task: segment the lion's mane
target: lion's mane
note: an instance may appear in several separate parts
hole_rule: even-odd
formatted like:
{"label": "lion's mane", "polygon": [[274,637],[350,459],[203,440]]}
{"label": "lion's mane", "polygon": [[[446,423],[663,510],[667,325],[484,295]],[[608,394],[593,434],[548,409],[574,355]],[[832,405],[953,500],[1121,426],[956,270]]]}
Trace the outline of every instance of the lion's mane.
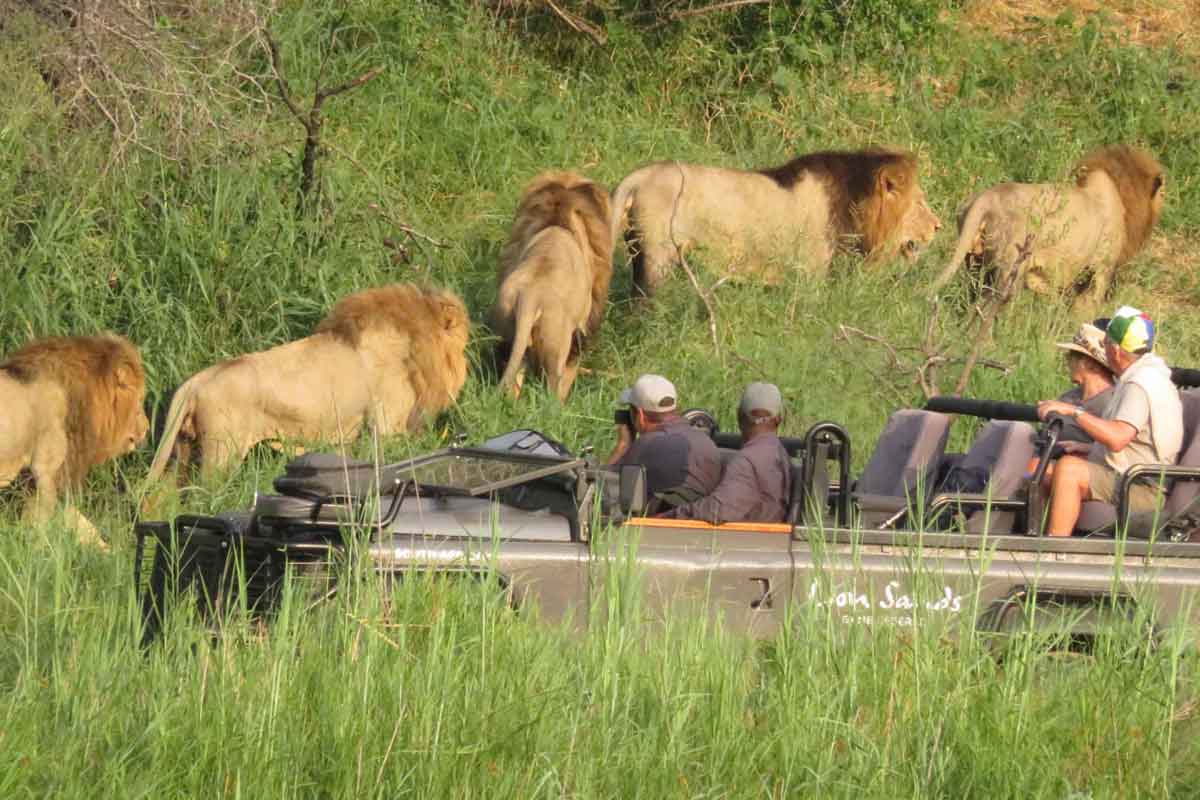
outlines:
{"label": "lion's mane", "polygon": [[[114,334],[92,336],[50,337],[31,342],[13,353],[0,365],[0,369],[23,385],[47,380],[63,388],[67,403],[66,429],[68,450],[62,478],[67,484],[78,485],[90,469],[126,451],[131,440],[145,433],[143,405],[145,390],[145,372],[138,349],[125,338]],[[139,420],[144,421],[139,432]]]}
{"label": "lion's mane", "polygon": [[1158,220],[1161,205],[1152,201],[1164,182],[1164,170],[1157,160],[1145,151],[1126,145],[1110,145],[1093,151],[1084,157],[1076,168],[1076,184],[1083,188],[1091,171],[1102,171],[1107,173],[1117,187],[1124,209],[1125,241],[1117,259],[1116,267],[1126,263],[1144,246]]}
{"label": "lion's mane", "polygon": [[611,214],[609,195],[603,187],[583,176],[569,171],[546,171],[534,177],[523,190],[508,240],[501,250],[499,284],[520,264],[522,253],[535,235],[548,227],[559,226],[575,233],[582,225],[583,239],[580,243],[591,267],[591,304],[586,335],[591,336],[597,332],[605,314],[612,274],[612,256],[613,244],[609,221]]}
{"label": "lion's mane", "polygon": [[466,380],[467,365],[465,350],[469,336],[469,317],[463,301],[450,291],[405,284],[394,284],[352,294],[338,301],[327,316],[318,326],[315,333],[328,333],[358,350],[374,332],[383,332],[406,338],[411,342],[405,364],[412,382],[418,410],[436,413],[451,406]]}
{"label": "lion's mane", "polygon": [[[869,256],[879,254],[882,249],[894,240],[912,204],[918,181],[918,163],[913,154],[879,148],[872,148],[857,152],[823,151],[801,156],[781,166],[759,171],[787,190],[807,175],[816,176],[826,188],[830,209],[830,223],[837,236],[856,238],[862,251]],[[885,203],[884,187],[892,187],[899,195],[899,202]]]}

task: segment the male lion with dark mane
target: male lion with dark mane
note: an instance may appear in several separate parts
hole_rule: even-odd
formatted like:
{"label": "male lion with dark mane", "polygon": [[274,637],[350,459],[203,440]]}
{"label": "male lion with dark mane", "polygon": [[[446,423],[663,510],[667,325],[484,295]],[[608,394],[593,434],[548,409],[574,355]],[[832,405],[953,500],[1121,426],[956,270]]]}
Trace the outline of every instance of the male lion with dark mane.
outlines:
{"label": "male lion with dark mane", "polygon": [[527,352],[545,374],[547,383],[561,401],[565,401],[576,378],[583,341],[597,332],[605,311],[612,270],[612,237],[609,227],[609,196],[604,188],[582,176],[571,172],[547,172],[536,177],[524,190],[508,240],[501,253],[497,302],[491,311],[492,327],[500,339],[499,352],[508,351],[508,362],[500,384],[519,395]]}
{"label": "male lion with dark mane", "polygon": [[983,268],[1002,275],[1023,259],[1022,269],[1025,285],[1040,293],[1063,292],[1090,271],[1092,279],[1085,298],[1093,304],[1103,299],[1118,269],[1143,247],[1163,210],[1165,177],[1161,165],[1147,152],[1125,145],[1099,148],[1085,157],[1076,168],[1075,185],[1005,183],[978,193],[959,212],[959,240],[948,264],[933,285],[934,292],[946,284],[966,258],[973,256]]}
{"label": "male lion with dark mane", "polygon": [[755,275],[775,283],[796,265],[813,274],[825,274],[838,245],[849,245],[864,253],[872,264],[903,254],[912,261],[940,227],[919,183],[917,161],[913,155],[879,148],[855,152],[819,152],[803,156],[779,167],[754,172],[665,161],[641,167],[623,180],[612,195],[613,245],[629,219],[627,239],[634,247],[633,263],[635,290],[650,296],[675,264],[693,247],[709,251],[709,263],[733,276]]}
{"label": "male lion with dark mane", "polygon": [[[125,338],[112,334],[92,336],[54,337],[33,341],[10,355],[0,367],[0,486],[7,486],[28,468],[36,490],[35,498],[26,506],[26,515],[36,522],[44,522],[54,514],[59,491],[79,489],[90,468],[132,450],[145,438],[149,425],[143,409],[145,373],[138,349]],[[63,511],[82,541],[106,547],[93,525],[69,502]]]}
{"label": "male lion with dark mane", "polygon": [[168,412],[166,426],[149,473],[150,482],[159,479],[173,455],[178,463],[188,465],[197,453],[204,477],[240,463],[253,445],[266,441],[294,440],[348,442],[367,423],[381,436],[417,428],[426,414],[436,414],[453,404],[465,382],[469,319],[463,302],[451,292],[398,284],[352,294],[339,301],[310,337],[222,362],[193,375],[175,393]]}

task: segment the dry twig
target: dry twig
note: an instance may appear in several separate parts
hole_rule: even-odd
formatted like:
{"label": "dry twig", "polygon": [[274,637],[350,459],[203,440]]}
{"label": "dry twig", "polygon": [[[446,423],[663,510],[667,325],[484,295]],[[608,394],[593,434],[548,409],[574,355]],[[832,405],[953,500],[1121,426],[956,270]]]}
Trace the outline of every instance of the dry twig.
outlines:
{"label": "dry twig", "polygon": [[[409,238],[422,240],[434,247],[445,248],[449,246],[446,242],[440,241],[401,221],[379,203],[369,203],[368,208],[378,213]],[[376,177],[362,164],[347,152],[336,145],[329,143],[328,148],[347,161],[369,179]]]}
{"label": "dry twig", "polygon": [[561,8],[552,0],[544,0],[547,7],[572,30],[585,35],[597,46],[604,46],[607,42],[607,35],[603,30],[584,19]]}
{"label": "dry twig", "polygon": [[1019,255],[1006,274],[1002,275],[997,283],[991,303],[982,315],[978,332],[954,391],[955,395],[961,395],[968,383],[972,372],[979,360],[979,353],[986,342],[990,341],[993,327],[1002,308],[1010,302],[1018,286],[1024,265],[1033,253],[1033,237],[1031,233],[1019,248]]}
{"label": "dry twig", "polygon": [[[716,314],[710,296],[711,290],[707,292],[702,288],[697,277],[686,260],[682,247],[675,236],[675,221],[679,203],[685,187],[686,176],[680,163],[675,162],[680,174],[680,188],[674,202],[669,228],[672,242],[675,248],[680,264],[705,307],[708,315],[710,333],[718,360],[723,363],[723,359],[719,339]],[[723,283],[725,279],[721,279],[714,284],[713,289]]]}
{"label": "dry twig", "polygon": [[719,2],[711,5],[670,12],[669,19],[676,20],[698,16],[720,11],[732,10],[737,8],[754,5],[770,4],[775,0],[728,0],[724,2]]}

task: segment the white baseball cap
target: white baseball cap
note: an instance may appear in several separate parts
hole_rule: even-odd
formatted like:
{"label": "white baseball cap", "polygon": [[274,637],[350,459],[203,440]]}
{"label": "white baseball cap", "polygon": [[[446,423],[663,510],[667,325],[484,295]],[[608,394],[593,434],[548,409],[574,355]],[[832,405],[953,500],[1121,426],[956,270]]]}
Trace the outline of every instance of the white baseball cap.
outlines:
{"label": "white baseball cap", "polygon": [[645,411],[662,412],[670,412],[675,410],[677,406],[677,393],[673,384],[663,376],[651,374],[644,374],[637,379],[632,387],[626,389],[620,394],[619,402],[637,407]]}

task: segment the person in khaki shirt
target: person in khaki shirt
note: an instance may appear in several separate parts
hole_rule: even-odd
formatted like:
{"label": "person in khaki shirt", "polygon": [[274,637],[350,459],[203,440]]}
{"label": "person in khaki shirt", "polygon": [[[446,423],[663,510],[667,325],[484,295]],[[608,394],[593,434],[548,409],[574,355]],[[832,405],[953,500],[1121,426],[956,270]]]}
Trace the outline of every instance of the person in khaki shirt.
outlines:
{"label": "person in khaki shirt", "polygon": [[[1096,443],[1086,459],[1078,455],[1065,456],[1047,470],[1043,485],[1050,493],[1050,510],[1047,531],[1052,536],[1071,536],[1085,500],[1094,499],[1115,504],[1118,477],[1134,464],[1174,464],[1182,445],[1182,405],[1165,361],[1152,352],[1155,330],[1151,318],[1136,309],[1123,305],[1109,321],[1104,342],[1106,359],[1119,381],[1104,413],[1099,416],[1082,407],[1059,401],[1044,401],[1038,404],[1038,414],[1044,421],[1050,413],[1071,417]],[[1139,483],[1130,493],[1130,510],[1147,511],[1155,509],[1162,489]]]}

